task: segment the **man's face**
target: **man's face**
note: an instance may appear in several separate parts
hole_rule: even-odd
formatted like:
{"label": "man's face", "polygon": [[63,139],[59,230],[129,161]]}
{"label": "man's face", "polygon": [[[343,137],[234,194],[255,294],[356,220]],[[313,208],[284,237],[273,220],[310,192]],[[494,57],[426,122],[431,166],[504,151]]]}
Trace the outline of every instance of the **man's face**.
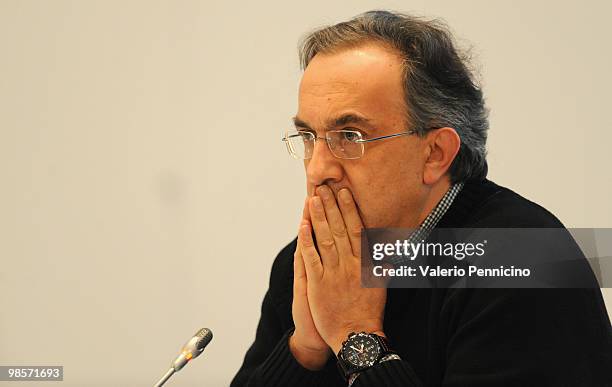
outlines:
{"label": "man's face", "polygon": [[[297,130],[311,130],[323,138],[327,130],[352,128],[361,131],[366,139],[402,132],[408,130],[402,82],[402,67],[400,58],[391,51],[379,45],[369,44],[329,54],[317,54],[306,68],[299,89],[298,113],[296,119]],[[427,188],[423,183],[423,169],[425,161],[424,140],[413,135],[366,143],[363,158],[352,160],[341,159],[334,157],[324,141],[317,140],[312,158],[305,161],[308,195],[315,195],[317,186],[328,185],[335,194],[342,188],[347,188],[352,192],[361,214],[365,227],[414,227],[418,225],[420,214],[423,209]],[[339,119],[349,115],[363,118],[363,122],[338,123]]]}

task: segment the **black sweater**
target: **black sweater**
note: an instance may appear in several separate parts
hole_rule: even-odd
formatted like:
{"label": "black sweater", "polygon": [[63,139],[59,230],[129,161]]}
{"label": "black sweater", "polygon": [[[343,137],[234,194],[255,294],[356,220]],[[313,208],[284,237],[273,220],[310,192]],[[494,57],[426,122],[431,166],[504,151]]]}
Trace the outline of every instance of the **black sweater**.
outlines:
{"label": "black sweater", "polygon": [[[385,310],[384,331],[402,360],[387,361],[362,372],[353,387],[377,386],[588,386],[599,387],[612,386],[612,331],[600,289],[411,289],[389,288]],[[274,261],[268,290],[264,298],[255,341],[246,353],[243,364],[232,382],[231,387],[254,386],[346,386],[336,367],[336,360],[332,356],[322,371],[309,371],[296,362],[288,347],[288,337],[294,326],[291,312],[292,296],[294,240],[281,251]],[[563,227],[559,220],[543,208],[506,188],[485,180],[466,184],[440,222],[437,227],[537,227],[554,228]]]}

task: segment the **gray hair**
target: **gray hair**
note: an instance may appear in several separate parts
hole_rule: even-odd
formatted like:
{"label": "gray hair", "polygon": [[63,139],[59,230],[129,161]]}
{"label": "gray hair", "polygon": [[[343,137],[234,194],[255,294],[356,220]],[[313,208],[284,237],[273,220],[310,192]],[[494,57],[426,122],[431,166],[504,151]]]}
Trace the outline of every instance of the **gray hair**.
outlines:
{"label": "gray hair", "polygon": [[387,11],[369,11],[348,21],[321,28],[307,35],[300,44],[300,61],[302,69],[306,69],[309,63],[317,53],[331,53],[370,42],[377,42],[393,49],[400,54],[404,64],[403,77],[405,101],[407,106],[407,119],[421,136],[435,128],[450,127],[455,129],[461,140],[460,149],[449,170],[452,183],[475,179],[483,179],[487,176],[486,143],[488,124],[488,112],[484,102],[483,94],[468,67],[469,61],[467,57],[462,57],[456,48],[447,26],[439,20],[425,20],[413,16]]}

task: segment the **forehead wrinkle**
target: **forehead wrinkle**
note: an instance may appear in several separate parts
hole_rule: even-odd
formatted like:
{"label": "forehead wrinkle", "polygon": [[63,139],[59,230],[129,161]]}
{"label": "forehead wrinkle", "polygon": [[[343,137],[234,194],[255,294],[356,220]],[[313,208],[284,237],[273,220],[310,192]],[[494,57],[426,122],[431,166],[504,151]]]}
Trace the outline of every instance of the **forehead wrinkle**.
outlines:
{"label": "forehead wrinkle", "polygon": [[355,83],[352,88],[350,83],[337,81],[338,82],[321,82],[319,83],[302,85],[301,89],[301,93],[313,96],[318,98],[327,97],[332,97],[340,95],[345,95],[350,93],[356,85]]}

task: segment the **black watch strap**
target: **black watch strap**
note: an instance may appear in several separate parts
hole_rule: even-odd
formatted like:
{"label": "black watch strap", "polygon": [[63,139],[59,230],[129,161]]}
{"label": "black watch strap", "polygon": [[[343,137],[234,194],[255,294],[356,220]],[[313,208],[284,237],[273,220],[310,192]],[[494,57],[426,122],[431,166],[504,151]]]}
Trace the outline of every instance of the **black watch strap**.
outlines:
{"label": "black watch strap", "polygon": [[375,336],[381,347],[381,353],[378,358],[377,361],[382,357],[386,355],[391,353],[395,353],[391,348],[389,341],[385,337],[373,334]]}

